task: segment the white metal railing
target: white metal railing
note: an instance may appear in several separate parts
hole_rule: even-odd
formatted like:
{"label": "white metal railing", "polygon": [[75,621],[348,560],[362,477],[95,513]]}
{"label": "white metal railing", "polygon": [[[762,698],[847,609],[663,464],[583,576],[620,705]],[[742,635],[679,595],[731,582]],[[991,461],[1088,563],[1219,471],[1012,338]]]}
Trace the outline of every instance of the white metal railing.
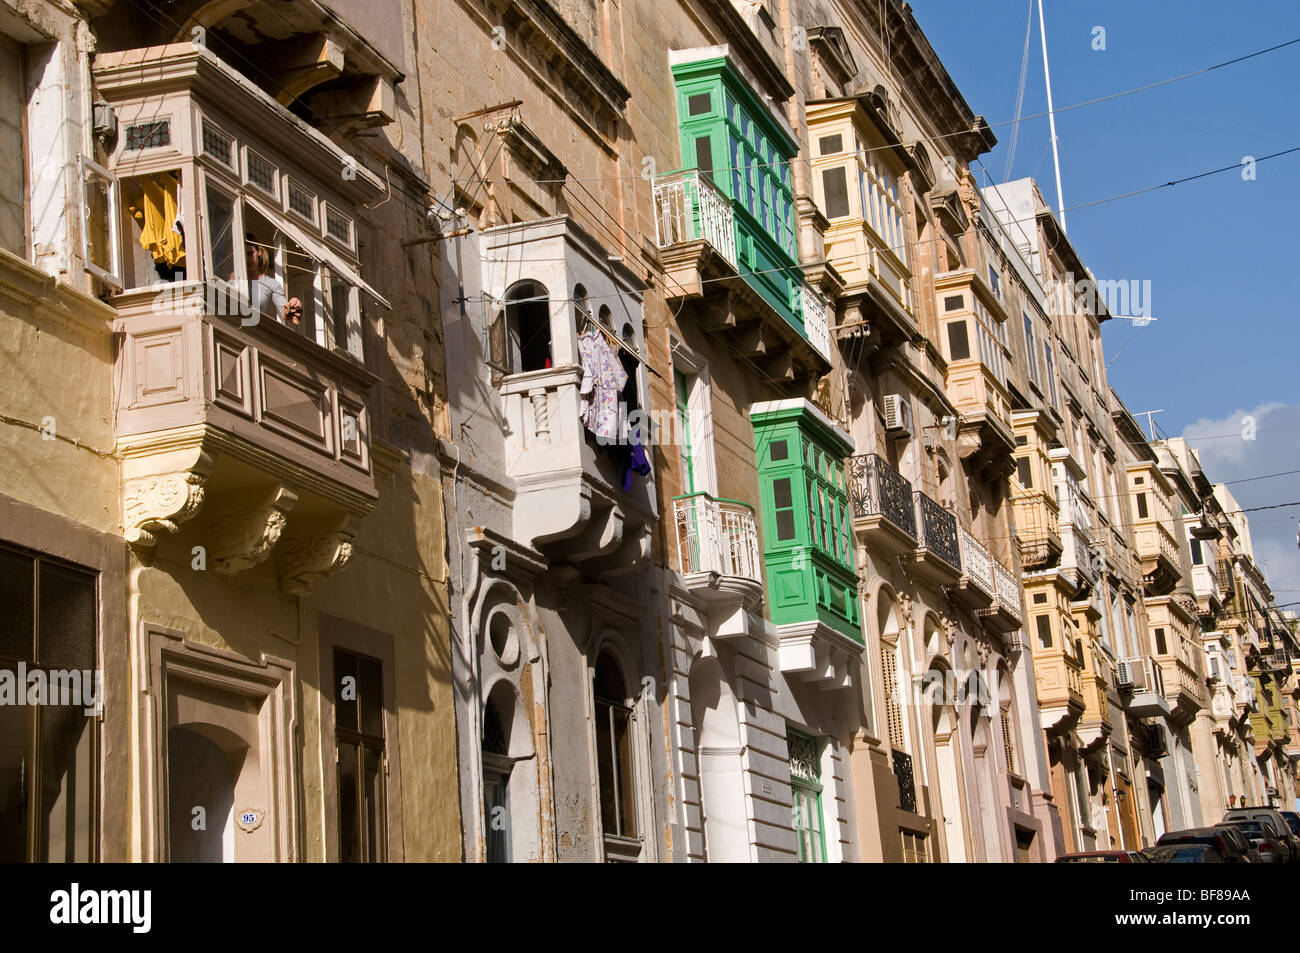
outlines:
{"label": "white metal railing", "polygon": [[800,285],[802,301],[802,312],[805,332],[810,343],[827,361],[831,360],[831,342],[828,304],[822,296],[806,285]]}
{"label": "white metal railing", "polygon": [[679,564],[683,573],[715,572],[721,575],[763,581],[756,524],[751,506],[734,501],[716,499],[708,494],[697,493],[688,496],[678,497],[674,500],[676,519]]}
{"label": "white metal railing", "polygon": [[669,173],[657,177],[652,181],[658,244],[660,248],[700,239],[708,241],[733,267],[737,267],[734,220],[731,202],[699,170],[692,169]]}
{"label": "white metal railing", "polygon": [[1012,615],[1018,619],[1023,619],[1021,591],[1020,583],[1015,574],[994,559],[993,568],[996,584],[996,592],[999,603]]}
{"label": "white metal railing", "polygon": [[989,551],[964,528],[959,527],[959,534],[962,568],[965,575],[974,582],[990,597],[996,597],[997,591],[994,575],[993,561]]}

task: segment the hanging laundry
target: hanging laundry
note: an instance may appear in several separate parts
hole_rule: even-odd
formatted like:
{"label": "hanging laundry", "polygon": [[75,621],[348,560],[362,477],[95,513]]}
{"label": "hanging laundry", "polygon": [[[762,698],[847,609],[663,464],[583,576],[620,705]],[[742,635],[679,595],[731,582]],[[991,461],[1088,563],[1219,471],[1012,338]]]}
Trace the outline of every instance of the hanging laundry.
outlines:
{"label": "hanging laundry", "polygon": [[141,178],[141,206],[131,208],[132,214],[141,225],[140,246],[149,252],[157,264],[172,269],[178,268],[185,258],[184,240],[179,227],[180,209],[178,200],[179,184],[172,175],[165,173]]}
{"label": "hanging laundry", "polygon": [[603,441],[616,441],[619,436],[619,395],[627,380],[627,373],[605,337],[597,330],[590,330],[578,340],[579,356],[583,372],[580,393],[582,400],[580,418],[584,425]]}

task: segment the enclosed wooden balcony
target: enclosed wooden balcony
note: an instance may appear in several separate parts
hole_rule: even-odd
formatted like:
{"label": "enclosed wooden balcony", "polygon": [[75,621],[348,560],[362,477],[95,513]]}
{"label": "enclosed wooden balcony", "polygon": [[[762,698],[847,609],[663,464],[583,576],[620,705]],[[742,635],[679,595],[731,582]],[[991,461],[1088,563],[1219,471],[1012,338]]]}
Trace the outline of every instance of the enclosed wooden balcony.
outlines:
{"label": "enclosed wooden balcony", "polygon": [[860,541],[873,552],[890,557],[912,552],[917,546],[916,517],[912,486],[887,461],[875,454],[863,454],[848,458],[846,465],[849,498],[853,507],[855,531]]}
{"label": "enclosed wooden balcony", "polygon": [[1037,647],[1033,651],[1035,677],[1042,729],[1050,734],[1061,734],[1074,728],[1085,711],[1086,703],[1083,688],[1082,665],[1073,653],[1062,648],[1048,649]]}
{"label": "enclosed wooden balcony", "polygon": [[1023,490],[1013,495],[1012,502],[1016,531],[1016,541],[1020,550],[1022,564],[1026,570],[1047,568],[1059,562],[1063,549],[1063,545],[1060,531],[1058,505],[1053,494],[1040,490]]}
{"label": "enclosed wooden balcony", "polygon": [[781,273],[749,273],[737,244],[745,232],[738,224],[738,216],[747,215],[716,185],[711,175],[698,169],[686,169],[657,176],[652,183],[658,249],[665,276],[662,292],[670,302],[699,301],[693,314],[705,330],[725,338],[732,352],[752,360],[766,379],[787,381],[824,374],[830,365],[832,316],[829,304],[792,267]]}

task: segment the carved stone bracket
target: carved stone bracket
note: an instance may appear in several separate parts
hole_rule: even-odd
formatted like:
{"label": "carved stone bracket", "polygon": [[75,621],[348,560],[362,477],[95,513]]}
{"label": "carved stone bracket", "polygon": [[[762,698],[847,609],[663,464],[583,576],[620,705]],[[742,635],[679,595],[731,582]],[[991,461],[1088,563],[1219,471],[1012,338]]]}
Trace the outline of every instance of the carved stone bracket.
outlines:
{"label": "carved stone bracket", "polygon": [[344,567],[349,562],[353,551],[352,542],[353,534],[346,528],[323,534],[286,540],[282,547],[280,587],[286,594],[304,596],[309,593],[311,586]]}
{"label": "carved stone bracket", "polygon": [[287,514],[298,501],[297,494],[282,485],[278,485],[255,506],[233,514],[210,529],[209,557],[212,568],[219,573],[231,574],[255,567],[265,560],[280,537],[287,519]]}
{"label": "carved stone bracket", "polygon": [[195,447],[186,455],[189,459],[169,461],[181,465],[165,472],[125,477],[123,487],[124,535],[129,544],[138,547],[154,547],[157,542],[156,532],[177,533],[181,523],[192,518],[203,504],[206,480],[213,467],[213,459]]}

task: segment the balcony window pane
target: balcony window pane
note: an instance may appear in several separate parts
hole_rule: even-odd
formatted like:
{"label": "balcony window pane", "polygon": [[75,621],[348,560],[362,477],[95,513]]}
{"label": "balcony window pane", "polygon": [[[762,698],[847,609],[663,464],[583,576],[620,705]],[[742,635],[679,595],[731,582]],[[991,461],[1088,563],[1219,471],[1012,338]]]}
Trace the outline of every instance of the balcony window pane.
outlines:
{"label": "balcony window pane", "polygon": [[838,135],[827,136],[819,138],[819,154],[823,156],[839,154],[843,149],[843,144],[842,135]]}
{"label": "balcony window pane", "polygon": [[305,219],[313,225],[316,225],[316,198],[315,194],[290,178],[288,185],[288,209]]}
{"label": "balcony window pane", "polygon": [[1193,539],[1190,542],[1190,549],[1193,564],[1198,565],[1204,564],[1204,559],[1201,540]]}
{"label": "balcony window pane", "polygon": [[1146,493],[1139,493],[1136,497],[1136,501],[1138,518],[1143,519],[1147,518],[1149,514]]}
{"label": "balcony window pane", "polygon": [[384,862],[386,858],[386,839],[384,803],[383,762],[381,749],[367,745],[361,749],[363,757],[362,788],[365,799],[365,818],[369,861],[374,862]]}
{"label": "balcony window pane", "polygon": [[1046,649],[1052,648],[1053,640],[1050,617],[1046,615],[1040,615],[1035,617],[1035,623],[1040,647]]}
{"label": "balcony window pane", "polygon": [[236,278],[235,235],[235,215],[233,199],[223,191],[209,184],[206,190],[206,207],[208,225],[209,257],[208,277],[217,280],[232,280]]}
{"label": "balcony window pane", "polygon": [[1156,653],[1159,655],[1168,655],[1168,650],[1164,628],[1158,627],[1154,630],[1156,645]]}
{"label": "balcony window pane", "polygon": [[0,37],[0,246],[22,257],[26,257],[26,154],[23,131],[26,100],[19,92],[24,87],[21,49],[9,45]]}
{"label": "balcony window pane", "polygon": [[[180,203],[182,177],[177,169],[163,172],[121,179],[119,184],[124,242],[122,252],[123,282],[128,287],[145,287],[159,280],[168,281],[184,280],[186,276],[186,250]],[[107,241],[106,229],[103,236],[92,236],[92,242]],[[229,278],[228,272],[216,277]]]}
{"label": "balcony window pane", "polygon": [[325,207],[325,218],[326,234],[333,239],[348,248],[352,248],[353,243],[352,236],[352,219],[327,203]]}
{"label": "balcony window pane", "polygon": [[711,179],[713,169],[712,150],[710,137],[702,136],[694,139],[695,157],[695,166],[702,172],[708,173]]}
{"label": "balcony window pane", "polygon": [[1022,488],[1029,489],[1033,489],[1032,468],[1032,464],[1030,459],[1022,457],[1017,460],[1017,472],[1019,482]]}
{"label": "balcony window pane", "polygon": [[846,171],[844,167],[836,167],[822,171],[823,190],[825,199],[825,211],[827,218],[843,217],[849,215],[849,207],[847,189]]}
{"label": "balcony window pane", "polygon": [[246,151],[246,178],[249,183],[269,195],[278,196],[276,167],[269,161],[250,149]]}
{"label": "balcony window pane", "polygon": [[966,325],[965,321],[956,321],[947,324],[947,332],[949,348],[949,359],[953,361],[969,359],[971,353]]}
{"label": "balcony window pane", "polygon": [[205,118],[202,123],[202,145],[203,153],[227,167],[233,167],[234,161],[234,142],[232,137],[217,127],[209,120]]}
{"label": "balcony window pane", "polygon": [[[319,265],[305,248],[286,238],[281,245],[282,260],[271,264],[284,279],[282,284],[287,299],[297,298],[301,304],[300,330],[308,337],[319,341],[317,318],[321,314]],[[279,320],[279,314],[274,317]]]}
{"label": "balcony window pane", "polygon": [[363,861],[360,817],[358,799],[358,770],[359,748],[358,744],[339,741],[338,749],[339,838],[339,857],[342,862],[351,863]]}
{"label": "balcony window pane", "polygon": [[151,148],[160,148],[171,144],[170,123],[169,119],[160,119],[127,126],[125,134],[125,144],[124,151],[136,151]]}
{"label": "balcony window pane", "polygon": [[711,95],[706,93],[691,95],[688,99],[688,115],[695,116],[707,114],[712,111],[711,100]]}

